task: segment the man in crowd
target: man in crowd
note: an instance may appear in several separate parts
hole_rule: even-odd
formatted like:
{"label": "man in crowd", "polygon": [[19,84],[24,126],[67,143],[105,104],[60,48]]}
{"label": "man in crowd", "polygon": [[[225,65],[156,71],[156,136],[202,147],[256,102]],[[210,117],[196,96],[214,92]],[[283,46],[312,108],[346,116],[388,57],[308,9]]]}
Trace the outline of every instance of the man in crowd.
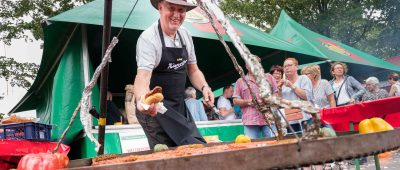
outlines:
{"label": "man in crowd", "polygon": [[[259,97],[259,88],[256,82],[253,74],[250,70],[248,66],[246,65],[247,70],[249,70],[248,74],[245,77],[245,79],[240,78],[236,81],[235,88],[233,95],[233,104],[240,106],[242,113],[242,120],[244,127],[244,133],[248,136],[253,139],[260,138],[260,134],[262,135],[261,137],[265,138],[272,137],[272,133],[270,128],[268,126],[263,114],[259,111],[257,109],[252,100],[252,95],[251,97],[250,91],[245,82],[246,80],[249,85],[252,92],[257,96],[257,100],[261,103],[263,102]],[[270,89],[272,94],[277,92],[277,85],[275,80],[271,74],[265,74],[265,78],[270,85],[271,89]],[[274,131],[276,129],[274,125],[271,125]],[[258,58],[259,62],[261,60]]]}
{"label": "man in crowd", "polygon": [[196,90],[192,87],[187,87],[185,91],[185,103],[191,114],[194,121],[208,121],[203,104],[200,101],[196,100]]}
{"label": "man in crowd", "polygon": [[233,108],[231,103],[228,98],[231,98],[233,94],[233,87],[232,85],[228,85],[228,86],[223,87],[223,93],[219,98],[217,104],[217,106],[219,110],[219,114],[221,115],[220,119],[223,120],[233,120],[236,118],[234,108]]}

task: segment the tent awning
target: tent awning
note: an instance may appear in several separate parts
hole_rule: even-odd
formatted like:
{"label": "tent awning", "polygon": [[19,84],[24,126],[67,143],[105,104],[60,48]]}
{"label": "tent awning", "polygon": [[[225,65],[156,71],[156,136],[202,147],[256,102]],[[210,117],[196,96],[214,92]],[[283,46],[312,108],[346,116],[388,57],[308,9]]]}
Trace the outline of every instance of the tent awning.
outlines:
{"label": "tent awning", "polygon": [[[361,76],[361,79],[365,78],[372,75],[376,69],[382,69],[394,71],[400,71],[400,67],[385,61],[374,56],[349,46],[342,43],[319,34],[312,31],[306,28],[292,19],[286,12],[282,10],[277,24],[271,32],[271,35],[275,36],[296,46],[304,49],[313,54],[309,55],[320,56],[326,59],[333,61],[339,61],[349,63],[353,66],[348,69],[354,73],[353,76]],[[361,68],[356,70],[354,67]]]}
{"label": "tent awning", "polygon": [[[73,30],[80,30],[82,26],[86,26],[88,31],[87,35],[89,52],[91,56],[93,67],[96,67],[99,62],[101,51],[101,33],[103,21],[103,10],[104,0],[97,0],[81,6],[80,6],[60,14],[49,19],[50,24],[44,28],[44,49],[40,68],[36,80],[21,101],[13,108],[11,112],[17,112],[37,108],[37,103],[41,101],[43,86],[52,81],[63,53],[62,49],[67,47],[72,34]],[[199,67],[203,72],[208,82],[213,88],[220,87],[228,82],[234,82],[238,77],[233,65],[224,49],[213,30],[210,23],[201,10],[197,8],[187,13],[183,27],[189,31],[193,37]],[[110,66],[109,87],[116,93],[123,93],[124,86],[129,83],[133,83],[133,78],[136,72],[135,49],[137,39],[142,31],[158,20],[159,16],[158,12],[153,8],[148,0],[140,0],[129,19],[124,31],[120,37],[120,41],[112,53],[113,61]],[[231,23],[238,32],[242,40],[249,48],[251,52],[265,59],[262,64],[267,68],[274,64],[281,64],[284,56],[301,56],[303,64],[317,60],[324,60],[323,58],[310,56],[310,51],[299,48],[292,44],[270,35],[262,31],[233,19],[230,19]],[[125,21],[135,1],[129,3],[125,0],[113,0],[112,27],[112,36],[117,34]],[[236,56],[239,56],[227,36],[223,35]],[[224,32],[220,24],[218,27],[222,33]],[[238,57],[239,63],[243,64],[242,60]],[[46,89],[53,88],[51,84]],[[52,97],[47,95],[46,100]]]}
{"label": "tent awning", "polygon": [[[233,19],[230,19],[232,26],[236,29],[244,43],[248,45],[251,45],[294,52],[304,54],[309,54],[309,52],[301,48],[299,48],[285,41],[283,41],[262,31]],[[104,0],[98,0],[75,8],[60,14],[49,19],[49,21],[67,22],[96,25],[103,25],[103,10]],[[186,19],[183,25],[191,34],[194,37],[217,40],[218,39],[208,19],[199,6],[186,14]],[[158,11],[151,6],[150,1],[146,0],[139,0],[125,27],[126,29],[144,30],[159,19]],[[112,8],[112,21],[111,25],[116,28],[121,28],[123,25],[129,13],[135,2],[131,0],[129,4],[126,0],[114,0]],[[226,36],[222,26],[217,24],[219,31],[224,34],[223,37],[227,42],[231,40]]]}

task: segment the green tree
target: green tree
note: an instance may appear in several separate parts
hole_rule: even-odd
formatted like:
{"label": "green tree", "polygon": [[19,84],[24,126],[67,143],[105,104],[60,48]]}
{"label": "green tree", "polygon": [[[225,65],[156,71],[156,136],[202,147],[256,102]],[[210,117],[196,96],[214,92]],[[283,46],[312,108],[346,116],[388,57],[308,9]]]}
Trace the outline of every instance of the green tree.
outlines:
{"label": "green tree", "polygon": [[272,1],[258,0],[224,0],[221,4],[224,11],[230,16],[253,25],[264,30],[269,31],[276,23],[279,16],[280,10],[284,9],[291,17],[308,28],[323,35],[340,41],[344,43],[367,52],[384,58],[400,54],[399,28],[400,18],[399,14],[400,2],[391,0],[319,0],[315,1],[307,0],[276,0]]}
{"label": "green tree", "polygon": [[18,39],[23,38],[26,40],[30,40],[26,33],[31,32],[34,39],[39,40],[43,39],[43,34],[41,26],[45,19],[56,15],[67,10],[71,9],[76,6],[92,1],[93,0],[0,0],[0,40],[9,45],[10,45],[12,39]]}
{"label": "green tree", "polygon": [[373,53],[379,54],[384,57],[396,56],[400,55],[400,9],[400,0],[384,0],[381,5],[381,16],[378,20],[380,27],[374,28],[375,34],[371,35],[378,38],[369,38],[367,42],[369,45],[368,47],[367,45],[368,51],[373,51]]}
{"label": "green tree", "polygon": [[[11,39],[25,39],[25,41],[42,40],[43,38],[42,23],[48,18],[75,7],[89,2],[94,0],[0,0],[0,41],[4,42],[7,45],[11,45]],[[31,86],[31,82],[35,77],[38,69],[38,65],[31,63],[20,63],[10,58],[4,56],[0,56],[0,78],[4,78],[10,82],[12,86],[16,85],[27,89]],[[33,38],[29,37],[29,33],[33,35]]]}
{"label": "green tree", "polygon": [[15,86],[16,85],[23,88],[27,89],[31,86],[31,82],[33,81],[36,76],[38,69],[39,68],[37,64],[33,63],[26,62],[22,63],[16,61],[12,58],[8,58],[4,56],[0,56],[0,77],[5,78],[7,82],[8,81],[10,82],[11,86]]}

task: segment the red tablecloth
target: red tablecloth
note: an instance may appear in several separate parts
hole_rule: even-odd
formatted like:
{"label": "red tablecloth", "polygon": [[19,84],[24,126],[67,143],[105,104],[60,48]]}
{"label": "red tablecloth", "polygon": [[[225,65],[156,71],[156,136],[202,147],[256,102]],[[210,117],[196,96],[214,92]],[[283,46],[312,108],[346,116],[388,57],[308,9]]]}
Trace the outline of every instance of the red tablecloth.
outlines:
{"label": "red tablecloth", "polygon": [[355,104],[333,108],[327,109],[321,109],[321,121],[327,124],[331,124],[336,131],[346,131],[350,130],[349,126],[350,122],[355,123],[355,129],[358,129],[358,123],[364,119],[369,118],[375,117],[379,117],[383,118],[394,127],[400,127],[400,97],[393,97],[372,101],[363,102]]}
{"label": "red tablecloth", "polygon": [[[15,168],[18,163],[19,159],[23,156],[30,153],[51,152],[55,147],[56,146],[56,142],[39,142],[24,140],[0,140],[0,170],[6,169]],[[58,152],[61,153],[68,154],[69,150],[70,152],[70,147],[66,145],[63,144],[59,146]]]}

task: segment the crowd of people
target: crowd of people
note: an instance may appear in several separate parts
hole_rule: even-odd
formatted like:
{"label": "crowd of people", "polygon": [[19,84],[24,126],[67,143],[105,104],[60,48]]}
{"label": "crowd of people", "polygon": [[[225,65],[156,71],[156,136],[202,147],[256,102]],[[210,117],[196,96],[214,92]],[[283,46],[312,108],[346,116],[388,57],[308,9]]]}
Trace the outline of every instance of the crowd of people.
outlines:
{"label": "crowd of people", "polygon": [[[369,77],[361,83],[353,77],[347,74],[349,69],[345,63],[341,62],[335,62],[331,64],[330,72],[332,76],[331,80],[322,79],[321,74],[321,69],[319,65],[306,66],[299,71],[299,64],[297,59],[293,58],[288,58],[283,62],[283,66],[275,65],[271,67],[269,72],[265,74],[265,78],[270,85],[271,89],[272,95],[276,95],[288,100],[302,100],[311,102],[316,108],[331,108],[360,102],[380,99],[392,96],[400,96],[400,91],[399,74],[395,73],[391,73],[388,77],[388,83],[391,85],[389,91],[385,90],[380,87],[380,81],[375,77]],[[235,82],[234,87],[232,84],[223,87],[223,93],[216,101],[217,113],[206,107],[202,107],[200,111],[193,109],[195,105],[199,105],[201,103],[187,103],[187,106],[191,112],[193,117],[196,121],[213,120],[225,120],[242,119],[245,134],[252,138],[273,137],[271,132],[276,129],[274,125],[268,126],[262,113],[257,110],[251,96],[250,91],[255,93],[259,102],[262,103],[258,97],[259,89],[250,70],[244,79],[240,78]],[[300,116],[299,120],[302,125],[312,124],[312,116],[297,109],[285,109],[284,112],[288,114],[293,114],[297,112]],[[206,117],[209,119],[196,119],[200,117]],[[192,100],[188,95],[186,101]],[[249,84],[250,90],[246,84],[245,81]],[[211,116],[216,114],[219,116]],[[187,88],[195,90],[190,87]]]}
{"label": "crowd of people", "polygon": [[[137,41],[136,52],[137,72],[135,78],[131,102],[127,102],[135,112],[137,120],[143,128],[151,149],[157,144],[165,144],[169,146],[178,146],[188,144],[205,143],[196,126],[195,121],[216,120],[225,120],[242,119],[245,134],[251,138],[272,137],[275,126],[271,123],[267,122],[264,116],[255,106],[263,103],[259,96],[259,88],[251,71],[244,77],[237,80],[234,87],[230,84],[223,88],[223,94],[216,100],[202,72],[198,67],[193,40],[189,32],[181,27],[187,12],[195,8],[195,4],[179,0],[150,0],[153,7],[158,11],[160,18],[142,33]],[[345,63],[337,62],[333,63],[331,68],[332,80],[328,81],[321,78],[320,68],[316,66],[310,66],[303,69],[300,76],[298,70],[299,62],[294,58],[288,58],[279,66],[273,66],[270,71],[264,76],[269,85],[272,95],[276,95],[288,100],[302,100],[311,102],[320,108],[328,108],[350,104],[360,101],[373,100],[400,94],[399,75],[395,73],[389,75],[390,91],[386,92],[378,87],[379,80],[372,76],[365,81],[366,88],[352,76],[347,75],[348,69]],[[153,103],[147,107],[143,104],[146,94],[156,86],[162,86],[164,98],[163,104],[167,111],[158,115],[159,104]],[[309,124],[313,118],[300,110],[290,110],[302,123]],[[203,95],[203,102],[197,101],[196,89]],[[185,88],[187,76],[194,87]],[[122,122],[121,117],[118,113],[114,120]],[[257,96],[253,101],[252,92]],[[289,114],[289,109],[284,111]]]}

